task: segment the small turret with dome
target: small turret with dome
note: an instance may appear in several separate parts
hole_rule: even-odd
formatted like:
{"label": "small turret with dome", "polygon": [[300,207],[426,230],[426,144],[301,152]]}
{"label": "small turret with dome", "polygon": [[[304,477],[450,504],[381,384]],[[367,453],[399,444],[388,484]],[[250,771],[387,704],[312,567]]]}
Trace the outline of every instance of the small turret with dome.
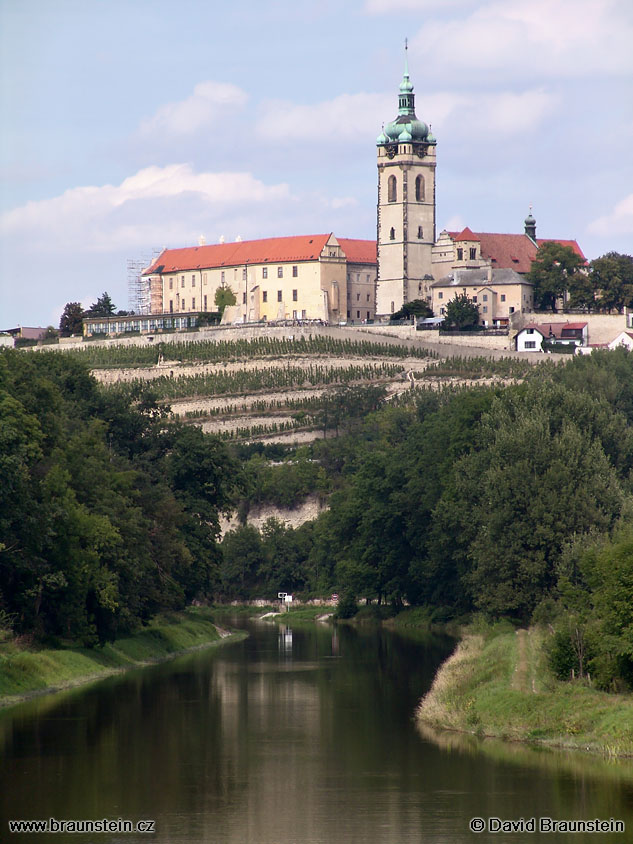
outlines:
{"label": "small turret with dome", "polygon": [[418,119],[415,113],[415,100],[414,89],[409,77],[408,62],[408,45],[405,39],[405,67],[402,81],[399,88],[399,104],[397,117],[385,125],[377,139],[377,146],[386,146],[405,142],[417,144],[434,145],[436,141],[426,123]]}

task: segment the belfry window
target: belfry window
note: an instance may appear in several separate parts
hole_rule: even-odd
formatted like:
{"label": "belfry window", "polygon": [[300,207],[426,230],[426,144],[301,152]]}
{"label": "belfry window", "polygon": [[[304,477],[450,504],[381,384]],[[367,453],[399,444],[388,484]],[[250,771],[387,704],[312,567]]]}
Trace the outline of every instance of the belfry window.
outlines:
{"label": "belfry window", "polygon": [[424,177],[421,175],[417,175],[415,182],[415,195],[416,201],[420,202],[424,201],[425,197],[425,190]]}
{"label": "belfry window", "polygon": [[388,181],[388,202],[397,202],[397,189],[396,178],[394,175],[390,175]]}

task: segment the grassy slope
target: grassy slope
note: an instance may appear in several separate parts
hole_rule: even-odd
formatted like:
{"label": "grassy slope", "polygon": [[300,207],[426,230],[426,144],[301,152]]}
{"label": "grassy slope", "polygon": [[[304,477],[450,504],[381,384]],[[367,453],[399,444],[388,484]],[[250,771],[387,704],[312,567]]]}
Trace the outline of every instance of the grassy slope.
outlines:
{"label": "grassy slope", "polygon": [[633,756],[633,695],[609,695],[579,683],[557,682],[547,670],[544,645],[546,633],[537,629],[516,632],[505,629],[501,632],[467,633],[453,655],[441,668],[429,693],[420,704],[418,715],[421,721],[437,728],[445,728],[520,741],[536,741],[555,746],[595,751],[614,756]]}
{"label": "grassy slope", "polygon": [[217,643],[221,638],[208,612],[197,610],[156,620],[151,625],[134,635],[94,649],[82,648],[27,650],[12,644],[5,645],[0,652],[0,705],[9,705],[34,694],[77,685],[129,668],[164,660],[183,652]]}

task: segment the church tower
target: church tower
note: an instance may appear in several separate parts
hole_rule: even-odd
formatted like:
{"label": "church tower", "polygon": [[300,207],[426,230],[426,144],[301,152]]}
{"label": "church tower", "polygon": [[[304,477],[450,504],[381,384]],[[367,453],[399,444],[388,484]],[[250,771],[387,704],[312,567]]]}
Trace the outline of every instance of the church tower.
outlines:
{"label": "church tower", "polygon": [[436,141],[426,123],[418,120],[415,114],[413,87],[410,81],[405,46],[405,71],[399,90],[397,117],[385,126],[377,140],[378,190],[377,223],[378,268],[376,314],[385,316],[399,310],[405,302],[421,298],[430,302],[429,284],[432,280],[431,254],[435,239],[435,189]]}

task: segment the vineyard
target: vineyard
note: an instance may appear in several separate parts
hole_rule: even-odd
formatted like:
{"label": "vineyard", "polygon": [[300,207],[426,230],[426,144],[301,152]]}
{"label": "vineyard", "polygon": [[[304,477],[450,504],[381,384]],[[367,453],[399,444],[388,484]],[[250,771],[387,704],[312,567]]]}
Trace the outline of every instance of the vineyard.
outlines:
{"label": "vineyard", "polygon": [[409,348],[399,345],[360,340],[338,339],[327,336],[316,335],[297,339],[268,337],[262,337],[249,340],[221,341],[191,341],[179,343],[163,343],[132,346],[93,347],[86,345],[73,349],[72,353],[81,355],[83,360],[93,369],[124,367],[140,367],[156,365],[162,362],[189,363],[219,363],[257,358],[277,358],[283,356],[317,356],[398,358],[411,357],[420,359],[437,357],[435,352],[419,348]]}
{"label": "vineyard", "polygon": [[234,441],[263,440],[281,442],[298,442],[325,435],[336,428],[341,413],[354,412],[344,404],[360,399],[354,389],[380,389],[385,400],[402,406],[414,400],[425,389],[456,390],[474,382],[524,379],[533,366],[523,360],[456,357],[443,361],[433,351],[396,344],[315,335],[295,339],[268,337],[220,342],[200,341],[139,346],[83,347],[75,352],[90,364],[97,379],[130,402],[149,392],[153,399],[171,408],[172,413],[190,424],[200,425],[204,430]]}

